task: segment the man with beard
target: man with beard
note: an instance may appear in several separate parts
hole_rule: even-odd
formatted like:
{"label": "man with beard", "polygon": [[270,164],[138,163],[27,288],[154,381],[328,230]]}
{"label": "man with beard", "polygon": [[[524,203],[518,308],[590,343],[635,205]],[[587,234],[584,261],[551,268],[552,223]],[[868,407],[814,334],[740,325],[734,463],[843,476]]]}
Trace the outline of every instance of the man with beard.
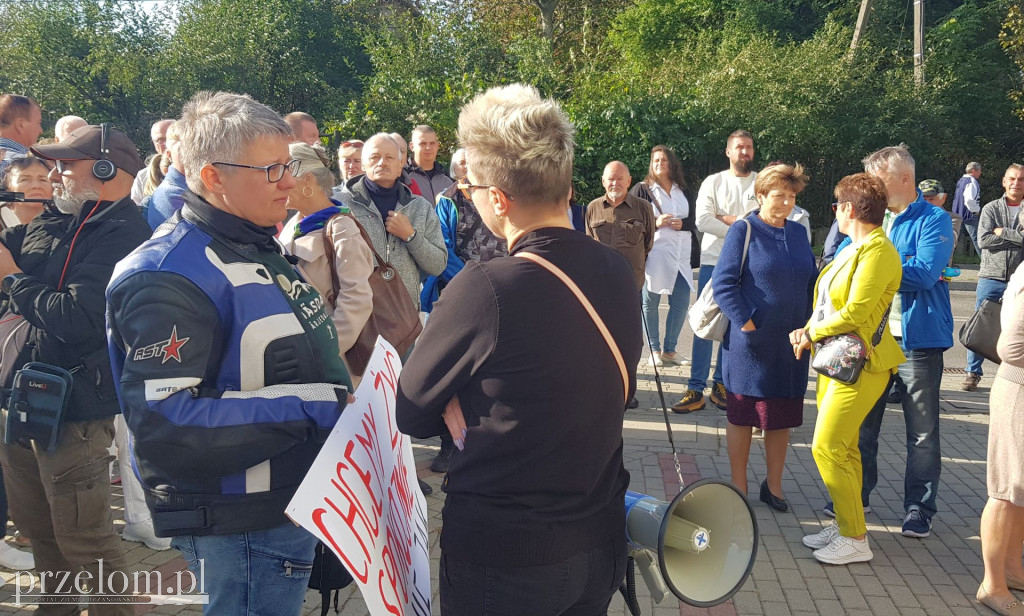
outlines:
{"label": "man with beard", "polygon": [[[701,185],[696,202],[696,226],[703,234],[697,291],[698,295],[711,280],[726,235],[731,225],[757,207],[753,188],[758,173],[752,171],[754,148],[751,134],[745,130],[736,130],[728,136],[725,153],[731,163],[729,168],[706,178]],[[710,369],[713,342],[693,336],[691,372],[687,390],[680,401],[672,406],[676,413],[688,413],[705,408],[704,391]],[[711,402],[725,411],[727,394],[722,377],[722,355],[719,347],[710,396]]]}
{"label": "man with beard", "polygon": [[[120,412],[114,387],[104,331],[105,289],[115,265],[151,234],[129,194],[134,176],[143,165],[134,145],[123,132],[95,125],[78,128],[62,143],[32,147],[33,155],[56,162],[49,178],[55,185],[54,204],[26,225],[10,228],[0,234],[0,296],[4,301],[0,322],[0,334],[8,345],[0,363],[0,385],[10,389],[15,371],[31,361],[55,365],[70,371],[74,378],[66,413],[59,427],[56,447],[50,452],[45,442],[35,440],[0,445],[0,458],[9,493],[17,496],[10,503],[10,512],[19,529],[32,541],[39,578],[87,580],[95,594],[101,566],[106,589],[110,574],[122,571],[129,575],[126,557],[111,521],[108,448],[114,436],[113,417]],[[131,604],[89,604],[90,615],[134,614]],[[38,606],[38,615],[79,614],[79,606],[73,602]],[[0,425],[6,425],[7,410],[3,410]]]}

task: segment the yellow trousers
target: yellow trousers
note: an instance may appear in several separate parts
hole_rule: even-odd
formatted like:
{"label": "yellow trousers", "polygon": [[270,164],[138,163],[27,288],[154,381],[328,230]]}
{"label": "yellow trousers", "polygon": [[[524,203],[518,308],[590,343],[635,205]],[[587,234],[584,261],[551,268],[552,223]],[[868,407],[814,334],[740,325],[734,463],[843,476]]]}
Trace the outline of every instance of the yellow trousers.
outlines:
{"label": "yellow trousers", "polygon": [[862,372],[856,384],[848,385],[821,375],[817,378],[817,394],[818,414],[812,445],[812,452],[822,478],[832,500],[841,536],[854,537],[864,534],[866,530],[861,494],[863,480],[861,459],[858,445],[860,427],[869,412],[884,393],[890,378],[890,372]]}

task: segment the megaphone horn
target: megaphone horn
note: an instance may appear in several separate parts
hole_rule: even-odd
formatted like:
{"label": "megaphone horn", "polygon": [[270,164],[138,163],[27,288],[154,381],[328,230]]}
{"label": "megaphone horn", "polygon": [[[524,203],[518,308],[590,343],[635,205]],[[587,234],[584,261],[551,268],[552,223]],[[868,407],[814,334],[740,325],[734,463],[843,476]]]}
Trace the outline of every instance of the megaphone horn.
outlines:
{"label": "megaphone horn", "polygon": [[744,496],[731,484],[718,479],[703,479],[687,486],[669,503],[641,493],[627,491],[625,499],[627,539],[633,556],[654,599],[659,603],[667,596],[669,590],[681,601],[697,607],[710,607],[726,601],[742,587],[754,566],[758,545],[758,529],[752,509]]}

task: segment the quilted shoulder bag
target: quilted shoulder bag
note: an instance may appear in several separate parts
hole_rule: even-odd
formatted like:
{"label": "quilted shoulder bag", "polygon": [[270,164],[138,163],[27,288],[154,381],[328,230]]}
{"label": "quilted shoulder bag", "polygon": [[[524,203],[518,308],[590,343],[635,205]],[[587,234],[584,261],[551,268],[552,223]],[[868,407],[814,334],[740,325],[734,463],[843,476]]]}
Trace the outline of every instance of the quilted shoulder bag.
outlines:
{"label": "quilted shoulder bag", "polygon": [[[815,343],[811,366],[817,372],[834,380],[847,384],[853,384],[858,380],[863,368],[870,353],[868,346],[862,338],[853,332],[827,337]],[[891,305],[886,310],[876,331],[871,340],[872,348],[879,344],[891,310]]]}

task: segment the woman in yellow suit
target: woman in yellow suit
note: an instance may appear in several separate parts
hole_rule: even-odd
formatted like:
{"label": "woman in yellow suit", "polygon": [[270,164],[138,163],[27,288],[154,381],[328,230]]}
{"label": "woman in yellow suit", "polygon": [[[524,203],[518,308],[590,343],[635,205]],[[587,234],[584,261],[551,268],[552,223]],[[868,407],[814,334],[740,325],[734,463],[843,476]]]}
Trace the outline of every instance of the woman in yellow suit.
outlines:
{"label": "woman in yellow suit", "polygon": [[[797,357],[821,339],[840,334],[855,333],[868,344],[869,354],[859,378],[854,384],[846,384],[820,374],[817,381],[818,414],[812,448],[815,460],[835,507],[836,523],[803,538],[804,545],[815,549],[813,556],[822,563],[845,564],[871,560],[872,554],[867,540],[864,513],[861,505],[862,469],[858,443],[860,425],[887,387],[896,368],[905,358],[884,320],[900,286],[901,278],[900,256],[882,229],[888,198],[884,184],[876,177],[861,173],[843,178],[835,188],[837,203],[833,205],[840,231],[849,236],[850,243],[822,272],[816,284],[814,310],[807,327],[791,332],[790,341]],[[882,329],[880,342],[873,349],[870,342]],[[898,303],[892,309],[899,315]]]}

